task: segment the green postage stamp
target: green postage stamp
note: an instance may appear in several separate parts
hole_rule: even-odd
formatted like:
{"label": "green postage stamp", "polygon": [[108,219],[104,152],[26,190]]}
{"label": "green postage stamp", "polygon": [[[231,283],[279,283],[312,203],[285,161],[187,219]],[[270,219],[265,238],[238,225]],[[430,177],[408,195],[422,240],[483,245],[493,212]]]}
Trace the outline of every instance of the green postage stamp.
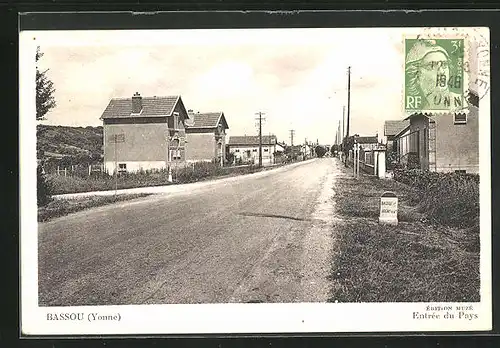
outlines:
{"label": "green postage stamp", "polygon": [[405,55],[405,80],[404,97],[405,113],[421,112],[425,113],[446,112],[452,112],[462,110],[466,107],[466,92],[467,88],[466,81],[467,77],[464,71],[464,56],[466,40],[462,38],[404,38]]}

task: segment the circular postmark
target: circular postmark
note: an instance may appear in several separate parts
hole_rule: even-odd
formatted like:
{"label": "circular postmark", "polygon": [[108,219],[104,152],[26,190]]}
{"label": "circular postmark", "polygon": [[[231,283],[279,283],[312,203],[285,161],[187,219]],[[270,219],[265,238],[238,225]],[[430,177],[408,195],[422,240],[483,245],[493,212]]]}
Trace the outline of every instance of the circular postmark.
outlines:
{"label": "circular postmark", "polygon": [[442,38],[462,38],[467,40],[468,47],[467,58],[463,63],[463,71],[468,77],[468,88],[464,90],[465,98],[473,105],[478,106],[479,101],[490,91],[490,52],[489,41],[485,35],[484,28],[474,28],[470,27],[466,28],[454,27],[426,27],[417,35],[417,39],[424,40]]}

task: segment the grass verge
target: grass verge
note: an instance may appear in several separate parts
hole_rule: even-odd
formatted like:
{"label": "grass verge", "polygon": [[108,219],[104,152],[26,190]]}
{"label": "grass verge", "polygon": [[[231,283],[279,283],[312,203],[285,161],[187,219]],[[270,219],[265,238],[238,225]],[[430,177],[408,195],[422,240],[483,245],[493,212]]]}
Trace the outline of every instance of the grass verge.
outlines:
{"label": "grass verge", "polygon": [[[165,170],[145,171],[134,173],[128,173],[119,175],[116,185],[118,189],[159,186],[174,184],[182,184],[203,181],[213,179],[253,173],[265,170],[270,170],[282,166],[281,164],[270,167],[259,167],[254,165],[234,167],[221,167],[217,164],[206,162],[198,162],[193,165],[180,168],[174,168],[172,171],[173,183],[168,182],[168,172]],[[93,176],[67,176],[51,174],[46,174],[47,180],[50,186],[50,192],[55,195],[60,194],[111,190],[115,189],[115,177],[106,174]]]}
{"label": "grass verge", "polygon": [[38,221],[43,222],[48,221],[57,217],[64,216],[79,211],[95,207],[111,204],[116,202],[130,200],[151,195],[143,193],[144,194],[125,194],[114,196],[93,196],[74,199],[54,199],[47,204],[38,208]]}
{"label": "grass verge", "polygon": [[[336,183],[335,206],[339,219],[334,228],[335,246],[331,277],[333,286],[330,301],[335,302],[469,302],[479,301],[480,276],[479,271],[479,227],[457,228],[433,223],[419,210],[414,198],[414,192],[409,186],[390,180],[381,180],[367,176],[361,176],[359,180],[348,178],[338,178]],[[399,197],[398,226],[378,225],[380,195],[385,191],[394,191]]]}

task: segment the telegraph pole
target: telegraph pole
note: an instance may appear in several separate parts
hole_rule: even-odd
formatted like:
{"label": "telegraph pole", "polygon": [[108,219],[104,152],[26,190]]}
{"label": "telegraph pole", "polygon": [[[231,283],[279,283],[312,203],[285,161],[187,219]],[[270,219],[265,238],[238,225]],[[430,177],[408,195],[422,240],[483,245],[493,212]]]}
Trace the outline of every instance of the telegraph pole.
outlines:
{"label": "telegraph pole", "polygon": [[294,152],[293,142],[294,138],[295,130],[291,129],[293,130],[288,131],[290,132],[291,149],[291,153],[290,155],[292,160],[294,159],[295,151]]}
{"label": "telegraph pole", "polygon": [[338,123],[337,134],[337,140],[336,145],[339,145],[341,141],[341,123],[340,119]]}
{"label": "telegraph pole", "polygon": [[346,135],[348,138],[349,134],[350,118],[350,82],[351,68],[349,65],[348,70],[348,82],[347,106],[347,126]]}
{"label": "telegraph pole", "polygon": [[[348,70],[348,77],[347,96],[347,118],[346,135],[345,137],[346,141],[345,145],[347,145],[347,139],[349,136],[350,116],[350,82],[351,68],[349,65]],[[345,165],[347,168],[347,154],[348,149],[344,149],[345,161]]]}
{"label": "telegraph pole", "polygon": [[259,167],[262,167],[262,119],[263,121],[262,115],[266,114],[262,112],[259,112],[255,114],[258,115],[257,121],[258,119],[259,123]]}
{"label": "telegraph pole", "polygon": [[342,127],[342,142],[345,136],[345,105],[343,106],[343,110]]}

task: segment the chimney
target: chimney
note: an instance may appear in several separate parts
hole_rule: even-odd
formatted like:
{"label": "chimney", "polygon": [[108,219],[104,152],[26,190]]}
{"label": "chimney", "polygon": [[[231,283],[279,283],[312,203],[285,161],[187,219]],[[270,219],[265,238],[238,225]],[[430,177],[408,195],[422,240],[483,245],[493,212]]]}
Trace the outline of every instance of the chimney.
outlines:
{"label": "chimney", "polygon": [[137,114],[138,114],[141,112],[142,108],[142,98],[138,92],[136,92],[132,97],[132,113]]}
{"label": "chimney", "polygon": [[188,116],[189,118],[193,118],[191,117],[194,116],[194,111],[192,109],[188,109],[190,110],[187,110]]}

